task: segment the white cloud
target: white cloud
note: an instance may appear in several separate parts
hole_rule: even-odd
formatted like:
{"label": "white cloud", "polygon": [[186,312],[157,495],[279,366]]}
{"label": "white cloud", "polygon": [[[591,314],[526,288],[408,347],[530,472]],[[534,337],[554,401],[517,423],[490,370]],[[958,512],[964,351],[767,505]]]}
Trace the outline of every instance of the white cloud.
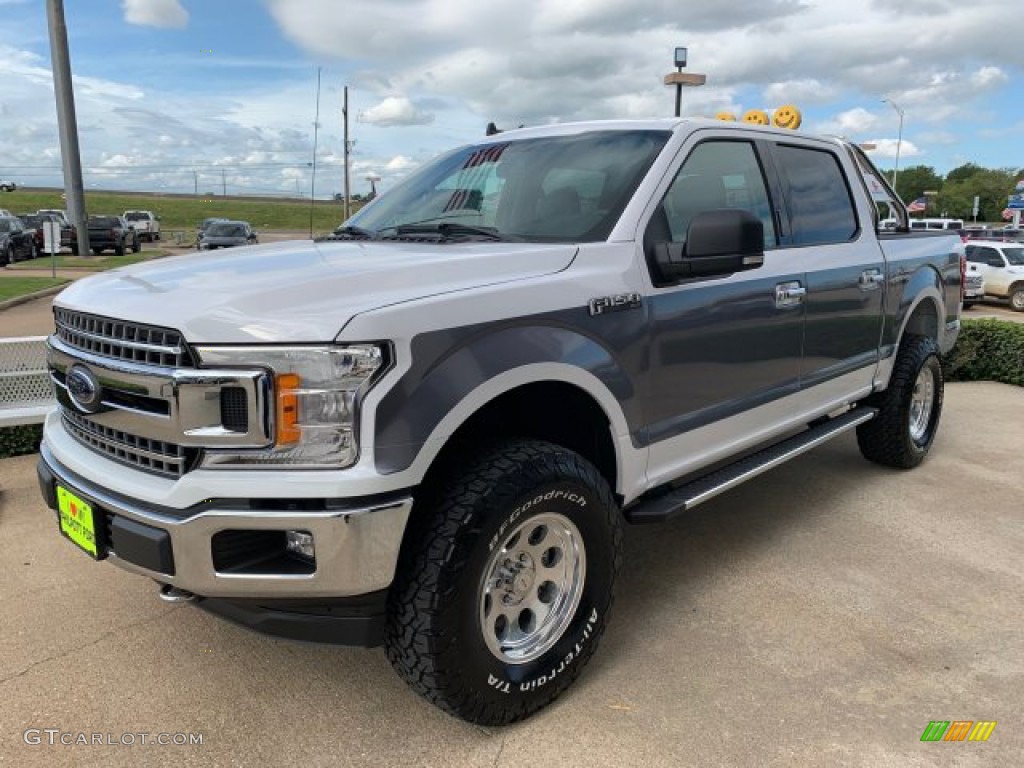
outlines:
{"label": "white cloud", "polygon": [[1004,70],[996,66],[985,66],[973,73],[970,78],[972,85],[976,88],[988,88],[1001,85],[1009,81],[1009,77]]}
{"label": "white cloud", "polygon": [[771,84],[764,90],[764,97],[765,103],[775,108],[787,104],[794,104],[799,106],[826,103],[837,96],[837,88],[833,85],[824,83],[816,78],[790,80]]}
{"label": "white cloud", "polygon": [[172,28],[184,28],[187,24],[189,17],[187,10],[181,5],[180,0],[122,0],[121,4],[126,22],[135,25]]}
{"label": "white cloud", "polygon": [[389,171],[394,172],[403,172],[408,171],[417,167],[419,163],[404,155],[396,155],[387,162],[384,167]]}
{"label": "white cloud", "polygon": [[920,148],[915,144],[905,139],[900,142],[896,139],[892,138],[876,138],[869,139],[864,143],[874,144],[875,148],[870,152],[874,158],[895,158],[897,154],[897,147],[899,147],[899,154],[902,163],[903,158],[918,156],[924,154]]}
{"label": "white cloud", "polygon": [[359,113],[359,121],[383,127],[423,125],[432,123],[435,118],[433,113],[416,107],[408,98],[404,97],[389,96],[379,103]]}
{"label": "white cloud", "polygon": [[860,107],[838,113],[833,119],[820,123],[813,127],[814,132],[855,138],[876,127],[880,123],[878,115]]}

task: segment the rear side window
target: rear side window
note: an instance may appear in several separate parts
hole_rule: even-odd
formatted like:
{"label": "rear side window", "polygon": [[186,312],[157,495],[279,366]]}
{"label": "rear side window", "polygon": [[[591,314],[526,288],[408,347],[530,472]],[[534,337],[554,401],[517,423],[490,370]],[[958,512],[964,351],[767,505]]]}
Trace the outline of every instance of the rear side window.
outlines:
{"label": "rear side window", "polygon": [[847,242],[857,234],[857,224],[852,197],[837,157],[829,151],[780,144],[775,151],[782,181],[786,188],[791,220],[793,245],[808,245]]}

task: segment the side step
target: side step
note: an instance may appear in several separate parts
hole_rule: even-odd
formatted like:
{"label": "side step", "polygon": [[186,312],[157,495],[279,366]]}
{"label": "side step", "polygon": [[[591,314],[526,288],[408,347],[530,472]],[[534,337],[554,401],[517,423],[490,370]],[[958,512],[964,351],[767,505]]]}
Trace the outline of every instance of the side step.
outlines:
{"label": "side step", "polygon": [[627,521],[637,524],[664,522],[716,496],[837,436],[877,416],[877,409],[861,407],[817,425],[788,439],[659,496],[641,501],[624,512]]}

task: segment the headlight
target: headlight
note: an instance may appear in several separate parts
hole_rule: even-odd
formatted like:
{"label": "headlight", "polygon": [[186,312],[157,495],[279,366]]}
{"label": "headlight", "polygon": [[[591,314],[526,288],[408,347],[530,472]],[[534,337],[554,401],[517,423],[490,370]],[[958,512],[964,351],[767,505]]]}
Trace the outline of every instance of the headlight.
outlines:
{"label": "headlight", "polygon": [[275,443],[271,448],[251,451],[206,451],[202,466],[211,468],[248,467],[255,465],[285,465],[289,467],[344,468],[354,463],[358,456],[358,407],[361,398],[384,370],[386,360],[384,348],[374,345],[312,347],[260,347],[198,348],[198,352],[203,364],[219,367],[269,368],[273,377],[272,413],[266,415],[272,420]]}

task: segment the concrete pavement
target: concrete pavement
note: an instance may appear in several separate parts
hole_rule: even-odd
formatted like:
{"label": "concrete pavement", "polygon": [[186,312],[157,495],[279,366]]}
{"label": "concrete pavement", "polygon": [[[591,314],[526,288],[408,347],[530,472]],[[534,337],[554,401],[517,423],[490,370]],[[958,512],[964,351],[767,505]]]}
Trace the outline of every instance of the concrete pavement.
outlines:
{"label": "concrete pavement", "polygon": [[[55,520],[38,499],[32,457],[0,461],[0,766],[272,765],[333,766],[838,766],[1024,766],[1024,531],[1020,479],[1024,426],[1024,390],[993,383],[949,385],[942,426],[931,458],[915,472],[886,471],[861,460],[852,435],[841,438],[699,508],[689,516],[664,526],[630,529],[615,615],[599,652],[578,683],[554,705],[526,723],[494,731],[467,725],[435,710],[404,687],[379,651],[301,645],[255,635],[189,607],[159,603],[154,583],[84,557],[58,535]],[[116,746],[24,744],[26,728],[121,737],[122,733],[202,733],[200,746]],[[931,720],[994,720],[998,723],[987,743],[921,743],[920,736]]]}

